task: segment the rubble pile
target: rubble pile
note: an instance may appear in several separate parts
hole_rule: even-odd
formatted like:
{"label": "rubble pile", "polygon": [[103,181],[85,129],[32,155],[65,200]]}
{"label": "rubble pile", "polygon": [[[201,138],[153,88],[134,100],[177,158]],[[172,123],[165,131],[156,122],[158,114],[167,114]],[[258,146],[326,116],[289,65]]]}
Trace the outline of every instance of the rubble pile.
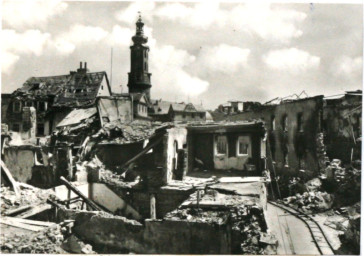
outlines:
{"label": "rubble pile", "polygon": [[204,210],[196,208],[189,208],[185,209],[178,209],[171,212],[165,215],[165,219],[178,220],[184,220],[197,222],[210,223],[214,223],[221,224],[225,223],[228,217],[229,213],[227,211],[219,210],[221,211],[214,210],[210,210],[204,209]]}
{"label": "rubble pile", "polygon": [[19,235],[15,234],[10,237],[2,237],[1,246],[1,251],[4,253],[49,253],[60,254],[66,252],[60,247],[64,239],[64,238],[61,232],[61,226],[56,224],[48,228],[43,231],[40,231],[33,235]]}
{"label": "rubble pile", "polygon": [[338,182],[338,187],[335,193],[335,195],[338,199],[336,203],[338,206],[345,205],[350,205],[360,201],[361,189],[361,170],[356,169],[352,167],[343,169],[339,169],[340,171],[335,172],[335,177],[337,184]]}
{"label": "rubble pile", "polygon": [[104,125],[104,127],[99,130],[96,134],[91,137],[95,138],[99,138],[102,142],[104,141],[118,143],[122,144],[138,142],[149,138],[155,131],[155,127],[149,122],[145,122],[136,120],[128,124],[123,124],[118,122],[108,123]]}
{"label": "rubble pile", "polygon": [[326,192],[316,191],[317,192],[312,191],[310,192],[306,192],[302,194],[298,194],[298,192],[295,196],[291,196],[283,199],[284,204],[308,214],[326,211],[332,207],[334,200],[334,196]]}
{"label": "rubble pile", "polygon": [[[1,236],[1,241],[0,241],[2,253],[31,253],[54,254],[64,254],[68,252],[73,253],[78,253],[91,254],[96,253],[92,250],[92,246],[84,243],[73,235],[70,235],[71,233],[69,222],[64,222],[59,224],[55,224],[43,230],[30,235],[28,234],[24,235],[13,234],[10,236]],[[75,250],[74,248],[79,248],[79,250]],[[71,244],[69,240],[73,240]]]}
{"label": "rubble pile", "polygon": [[350,207],[348,207],[348,218],[349,216],[348,224],[347,228],[345,232],[340,238],[340,239],[344,245],[345,244],[354,251],[355,254],[359,254],[360,250],[360,229],[361,213],[360,215],[361,209],[361,203],[359,202]]}
{"label": "rubble pile", "polygon": [[[231,220],[234,239],[234,244],[233,253],[244,254],[255,254],[253,255],[261,254],[277,254],[276,248],[277,249],[278,242],[274,235],[266,233],[266,226],[262,209],[256,206],[238,205],[240,206],[235,207],[230,210],[231,214]],[[240,244],[239,248],[236,247]]]}
{"label": "rubble pile", "polygon": [[2,186],[0,189],[1,214],[1,215],[5,215],[9,211],[21,207],[38,205],[46,202],[48,197],[53,193],[49,190],[44,190],[28,185],[25,186],[21,186],[22,188],[20,191],[20,195],[18,198],[15,194],[15,192],[8,187]]}

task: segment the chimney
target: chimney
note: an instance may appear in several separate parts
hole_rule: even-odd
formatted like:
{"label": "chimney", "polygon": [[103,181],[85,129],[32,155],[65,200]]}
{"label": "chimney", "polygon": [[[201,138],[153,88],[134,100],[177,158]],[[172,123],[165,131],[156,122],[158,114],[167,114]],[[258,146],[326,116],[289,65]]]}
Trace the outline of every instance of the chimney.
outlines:
{"label": "chimney", "polygon": [[80,69],[82,69],[82,62],[80,62]]}
{"label": "chimney", "polygon": [[84,67],[87,73],[87,62],[85,62]]}

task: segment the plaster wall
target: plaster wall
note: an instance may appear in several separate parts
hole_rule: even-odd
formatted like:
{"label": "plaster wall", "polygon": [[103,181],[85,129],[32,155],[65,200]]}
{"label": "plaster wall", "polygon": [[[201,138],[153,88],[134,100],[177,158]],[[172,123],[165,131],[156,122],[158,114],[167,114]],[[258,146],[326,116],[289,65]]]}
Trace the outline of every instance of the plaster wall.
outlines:
{"label": "plaster wall", "polygon": [[[97,203],[110,211],[114,213],[117,211],[123,211],[124,215],[134,219],[141,219],[140,214],[115,193],[104,184],[100,183],[85,183],[79,184],[75,183],[74,185],[86,196]],[[65,200],[77,197],[75,193],[71,191],[65,186],[61,185],[53,188],[58,198],[62,200]]]}
{"label": "plaster wall", "polygon": [[177,145],[177,149],[182,149],[184,144],[186,144],[187,135],[187,131],[186,128],[179,127],[175,127],[168,130],[168,135],[166,139],[164,140],[165,146],[164,145],[165,150],[166,164],[165,168],[166,170],[166,177],[167,183],[171,181],[173,176],[173,168],[177,166],[177,162],[178,162],[176,149],[175,145]]}
{"label": "plaster wall", "polygon": [[14,147],[8,147],[4,148],[4,162],[10,171],[16,181],[26,183],[32,178],[33,168],[35,165],[35,151],[31,149],[24,149],[20,147]]}
{"label": "plaster wall", "polygon": [[227,150],[226,154],[217,154],[217,144],[216,137],[213,138],[215,138],[214,143],[214,168],[218,170],[226,170],[230,169],[243,170],[245,169],[245,165],[248,161],[249,158],[252,157],[252,141],[250,136],[248,136],[249,140],[248,147],[248,154],[246,155],[238,155],[237,153],[238,149],[235,150],[235,152],[234,156],[230,156],[229,152],[229,148],[232,147],[236,146],[237,148],[237,141],[235,140],[229,140],[227,141],[233,144],[229,147],[229,144],[227,144]]}

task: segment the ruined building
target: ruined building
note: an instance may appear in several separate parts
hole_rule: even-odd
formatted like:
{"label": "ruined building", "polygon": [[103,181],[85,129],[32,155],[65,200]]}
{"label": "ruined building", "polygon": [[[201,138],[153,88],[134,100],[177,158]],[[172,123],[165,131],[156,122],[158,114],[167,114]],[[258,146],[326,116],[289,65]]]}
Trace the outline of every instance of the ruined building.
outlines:
{"label": "ruined building", "polygon": [[[307,174],[312,175],[320,169],[320,162],[322,158],[319,148],[322,143],[330,159],[337,158],[341,159],[345,162],[349,162],[353,159],[360,159],[361,153],[361,131],[362,91],[355,91],[353,92],[347,92],[343,95],[332,97],[317,96],[313,97],[300,98],[294,97],[281,99],[277,98],[262,105],[256,104],[250,108],[239,113],[227,114],[218,110],[212,112],[215,120],[226,120],[230,121],[247,120],[254,120],[259,119],[264,121],[268,132],[268,147],[272,162],[277,170],[286,174],[296,174],[301,170]],[[323,141],[320,141],[320,134],[322,134]]]}
{"label": "ruined building", "polygon": [[27,122],[25,117],[29,111],[24,107],[34,108],[36,115],[36,136],[42,136],[49,135],[56,127],[73,109],[95,107],[96,96],[104,96],[111,95],[111,90],[106,72],[88,72],[87,63],[83,66],[80,62],[80,68],[65,75],[42,77],[30,77],[23,85],[23,86],[12,93],[6,115],[6,123],[9,127],[9,130],[22,133],[28,130]]}

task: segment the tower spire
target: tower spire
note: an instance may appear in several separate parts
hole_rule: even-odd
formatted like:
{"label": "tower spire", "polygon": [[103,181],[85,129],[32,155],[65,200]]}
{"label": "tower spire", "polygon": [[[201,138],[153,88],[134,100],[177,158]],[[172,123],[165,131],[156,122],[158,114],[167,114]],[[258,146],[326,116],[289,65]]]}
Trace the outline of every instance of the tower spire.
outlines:
{"label": "tower spire", "polygon": [[148,41],[148,38],[144,34],[144,29],[143,31],[144,23],[142,20],[141,14],[142,13],[138,12],[138,18],[136,24],[136,33],[132,38],[133,44],[130,48],[131,52],[131,70],[130,68],[128,83],[129,93],[145,93],[150,100],[150,88],[152,87],[150,79],[151,75],[148,71],[149,67],[148,60],[149,46],[145,45]]}
{"label": "tower spire", "polygon": [[144,44],[148,42],[148,38],[145,36],[144,35],[144,31],[143,29],[144,25],[144,21],[143,23],[140,11],[138,11],[138,19],[136,23],[136,32],[135,36],[132,37],[134,44]]}

